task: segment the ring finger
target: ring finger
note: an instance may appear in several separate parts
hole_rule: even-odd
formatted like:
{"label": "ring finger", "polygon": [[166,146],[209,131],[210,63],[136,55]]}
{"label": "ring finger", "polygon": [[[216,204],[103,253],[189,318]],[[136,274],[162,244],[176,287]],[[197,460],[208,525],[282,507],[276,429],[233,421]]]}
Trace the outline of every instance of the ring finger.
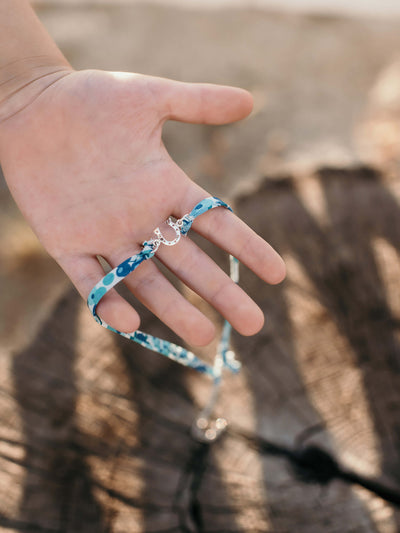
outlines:
{"label": "ring finger", "polygon": [[[204,345],[210,343],[215,334],[215,328],[211,321],[206,317],[194,306],[183,297],[180,293],[166,278],[159,270],[152,260],[144,262],[133,272],[125,278],[124,283],[135,296],[140,301],[163,322],[187,342],[194,345]],[[117,265],[127,257],[118,253],[109,258],[111,264]]]}

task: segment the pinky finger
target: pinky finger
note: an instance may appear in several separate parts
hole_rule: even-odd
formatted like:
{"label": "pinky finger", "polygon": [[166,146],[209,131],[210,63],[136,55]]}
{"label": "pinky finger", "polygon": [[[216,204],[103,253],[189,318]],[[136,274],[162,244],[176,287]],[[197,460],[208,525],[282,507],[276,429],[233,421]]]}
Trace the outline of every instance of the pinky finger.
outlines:
{"label": "pinky finger", "polygon": [[[138,329],[140,322],[140,317],[134,308],[122,297],[117,293],[115,289],[112,289],[104,296],[97,306],[96,313],[108,324],[114,328],[122,332],[131,333]],[[88,256],[73,256],[59,261],[60,265],[85,300],[88,298],[90,292],[94,286],[105,274],[99,262],[96,258]]]}

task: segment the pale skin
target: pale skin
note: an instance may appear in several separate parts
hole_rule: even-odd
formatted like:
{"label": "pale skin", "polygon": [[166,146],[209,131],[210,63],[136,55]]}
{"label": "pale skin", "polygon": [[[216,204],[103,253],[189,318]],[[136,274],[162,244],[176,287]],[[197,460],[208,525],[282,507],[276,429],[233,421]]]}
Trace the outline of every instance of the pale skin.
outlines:
{"label": "pale skin", "polygon": [[[75,71],[68,63],[44,29],[25,0],[0,0],[0,161],[10,190],[19,207],[47,251],[61,266],[84,299],[105,273],[96,256],[102,256],[113,267],[140,250],[142,242],[152,237],[152,231],[170,216],[181,217],[212,192],[203,190],[180,169],[166,151],[161,138],[163,124],[168,120],[212,124],[225,124],[245,118],[252,111],[252,96],[242,89],[206,84],[190,84],[136,74],[106,72],[93,70]],[[254,335],[263,327],[263,313],[254,301],[238,287],[188,236],[172,247],[160,246],[156,255],[176,276],[213,306],[243,335]],[[204,345],[210,342],[216,333],[213,323],[181,295],[159,270],[154,261],[148,260],[125,279],[126,285],[158,317],[189,344]],[[218,208],[199,217],[193,225],[193,229],[236,257],[267,283],[277,284],[284,278],[285,268],[282,259],[267,243],[236,216],[223,208]],[[139,327],[140,318],[136,310],[113,289],[100,302],[97,312],[110,325],[122,331],[133,332]]]}

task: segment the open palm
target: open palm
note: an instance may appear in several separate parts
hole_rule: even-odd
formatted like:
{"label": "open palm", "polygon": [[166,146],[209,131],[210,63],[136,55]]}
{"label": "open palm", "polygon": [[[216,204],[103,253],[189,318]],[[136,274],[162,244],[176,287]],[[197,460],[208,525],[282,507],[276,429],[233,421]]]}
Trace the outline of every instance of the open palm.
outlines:
{"label": "open palm", "polygon": [[[148,76],[91,71],[67,72],[44,90],[36,99],[1,125],[1,163],[12,194],[44,246],[62,267],[85,299],[104,273],[96,256],[102,256],[113,267],[140,250],[142,242],[151,237],[153,230],[171,215],[180,218],[210,193],[197,186],[171,159],[161,140],[162,126],[167,119],[198,123],[221,124],[241,119],[251,113],[252,97],[241,89],[203,84],[189,84]],[[263,325],[262,310],[189,238],[185,238],[172,248],[161,246],[155,255],[181,280],[211,304],[243,335],[255,334]],[[207,344],[215,334],[212,323],[183,297],[161,273],[153,261],[147,261],[124,280],[130,290],[165,323],[190,344]],[[236,257],[267,282],[278,283],[284,276],[283,262],[272,248],[231,212],[218,208],[198,218],[192,228]],[[131,332],[138,328],[140,320],[136,311],[113,289],[99,304],[97,312],[110,325],[122,331]]]}

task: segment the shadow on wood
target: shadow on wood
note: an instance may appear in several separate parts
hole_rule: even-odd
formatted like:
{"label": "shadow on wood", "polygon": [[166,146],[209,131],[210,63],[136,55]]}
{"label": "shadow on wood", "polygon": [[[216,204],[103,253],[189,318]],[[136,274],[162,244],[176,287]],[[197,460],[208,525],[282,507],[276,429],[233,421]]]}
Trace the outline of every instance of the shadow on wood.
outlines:
{"label": "shadow on wood", "polygon": [[[234,335],[234,346],[244,366],[240,377],[227,377],[217,411],[230,419],[232,430],[210,447],[191,440],[189,426],[209,392],[209,382],[203,377],[98,328],[75,293],[67,292],[41,329],[31,346],[16,356],[13,364],[14,396],[19,408],[20,422],[10,421],[8,438],[0,442],[0,468],[15,468],[12,478],[20,488],[19,494],[8,496],[8,506],[0,505],[0,524],[5,531],[38,532],[244,532],[397,531],[400,526],[398,510],[371,493],[339,480],[324,484],[299,476],[282,450],[296,448],[301,434],[303,442],[324,448],[347,468],[382,480],[400,491],[399,432],[399,285],[400,215],[395,181],[368,168],[340,169],[326,168],[311,176],[266,179],[257,191],[236,199],[236,212],[287,258],[289,279],[277,287],[268,286],[242,267],[242,285],[263,308],[268,320],[260,334],[250,339]],[[147,331],[177,340],[142,307],[142,328]],[[274,443],[275,451],[254,447],[239,435],[245,433]],[[223,264],[223,253],[206,245],[207,251]],[[7,496],[7,486],[0,487],[0,500]],[[212,348],[203,350],[204,357],[212,356]]]}

